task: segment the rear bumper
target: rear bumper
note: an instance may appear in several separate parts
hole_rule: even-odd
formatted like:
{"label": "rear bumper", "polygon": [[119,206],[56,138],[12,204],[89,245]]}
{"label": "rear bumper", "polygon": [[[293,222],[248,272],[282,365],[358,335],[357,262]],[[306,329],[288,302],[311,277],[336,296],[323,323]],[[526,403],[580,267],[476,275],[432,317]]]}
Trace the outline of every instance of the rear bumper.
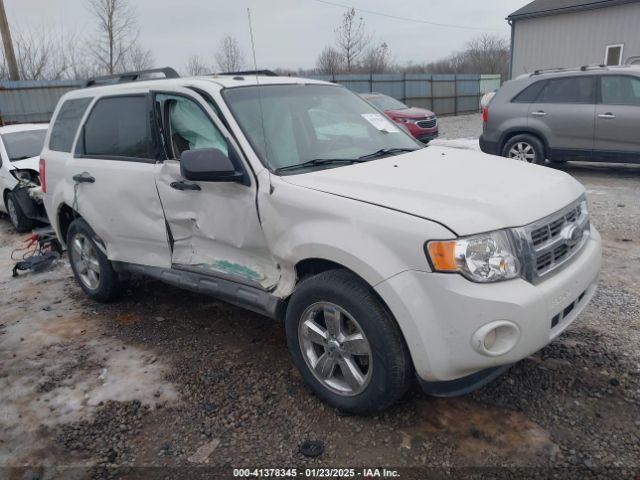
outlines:
{"label": "rear bumper", "polygon": [[483,135],[481,135],[479,141],[480,148],[482,152],[493,155],[500,155],[498,146],[498,142],[492,141],[487,140]]}
{"label": "rear bumper", "polygon": [[[596,230],[592,227],[592,234],[580,253],[559,271],[540,283],[535,285],[523,279],[487,284],[474,283],[457,274],[446,274],[412,271],[405,271],[379,284],[375,288],[391,310],[403,333],[411,354],[418,377],[427,382],[455,381],[482,371],[514,363],[543,348],[569,326],[586,306],[595,292],[601,263],[601,240]],[[487,351],[485,340],[495,328],[497,350]],[[491,371],[477,376],[491,375]],[[561,314],[560,321],[553,320]]]}

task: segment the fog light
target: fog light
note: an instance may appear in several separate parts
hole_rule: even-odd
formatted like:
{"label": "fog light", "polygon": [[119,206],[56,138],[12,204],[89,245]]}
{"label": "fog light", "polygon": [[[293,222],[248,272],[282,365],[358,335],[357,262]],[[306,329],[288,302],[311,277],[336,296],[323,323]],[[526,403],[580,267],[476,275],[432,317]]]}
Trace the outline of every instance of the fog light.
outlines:
{"label": "fog light", "polygon": [[500,320],[487,323],[476,330],[471,339],[471,346],[480,354],[493,357],[504,355],[513,349],[519,340],[520,333],[519,328],[515,323],[505,320]]}
{"label": "fog light", "polygon": [[491,350],[495,343],[497,334],[497,330],[493,329],[485,336],[484,341],[484,346],[487,350]]}

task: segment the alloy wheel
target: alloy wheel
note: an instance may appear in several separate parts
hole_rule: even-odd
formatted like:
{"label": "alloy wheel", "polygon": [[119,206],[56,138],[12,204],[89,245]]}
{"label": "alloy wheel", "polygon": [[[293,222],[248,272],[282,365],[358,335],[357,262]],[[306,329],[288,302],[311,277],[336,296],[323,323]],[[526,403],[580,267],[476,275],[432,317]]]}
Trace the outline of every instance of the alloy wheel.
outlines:
{"label": "alloy wheel", "polygon": [[510,158],[529,163],[534,163],[536,158],[535,150],[531,145],[525,142],[518,142],[513,145],[509,151],[509,158]]}
{"label": "alloy wheel", "polygon": [[80,280],[87,288],[94,290],[98,287],[100,279],[100,265],[94,245],[84,233],[77,233],[73,238],[71,244],[71,255],[74,266]]}
{"label": "alloy wheel", "polygon": [[371,378],[373,363],[373,357],[370,345],[361,327],[351,314],[342,308],[330,302],[317,302],[308,307],[303,313],[298,326],[298,335],[301,350],[306,363],[315,377],[327,388],[333,392],[345,396],[353,396],[358,394],[366,388]]}

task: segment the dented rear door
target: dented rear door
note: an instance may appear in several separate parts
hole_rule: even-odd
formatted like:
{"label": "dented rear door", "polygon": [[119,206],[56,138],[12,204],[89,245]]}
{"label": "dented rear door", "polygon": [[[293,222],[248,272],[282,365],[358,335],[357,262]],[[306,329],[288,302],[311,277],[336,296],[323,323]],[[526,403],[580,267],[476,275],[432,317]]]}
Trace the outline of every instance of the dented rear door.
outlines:
{"label": "dented rear door", "polygon": [[[270,253],[261,226],[256,203],[256,189],[255,178],[251,175],[251,185],[223,182],[194,182],[185,180],[180,173],[180,153],[187,149],[216,148],[226,152],[228,143],[241,152],[210,106],[197,94],[186,88],[173,88],[154,92],[155,112],[161,130],[167,157],[159,169],[156,179],[158,190],[165,215],[170,241],[172,267],[225,278],[269,290],[276,286],[280,277],[277,265]],[[192,186],[184,189],[184,184]]]}

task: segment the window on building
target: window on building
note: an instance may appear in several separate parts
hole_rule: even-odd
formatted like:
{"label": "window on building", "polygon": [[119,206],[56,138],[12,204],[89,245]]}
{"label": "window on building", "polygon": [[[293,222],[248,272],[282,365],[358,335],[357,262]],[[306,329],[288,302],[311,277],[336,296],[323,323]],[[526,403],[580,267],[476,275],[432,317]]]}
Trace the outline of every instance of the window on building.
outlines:
{"label": "window on building", "polygon": [[610,45],[606,47],[605,58],[605,65],[610,66],[615,66],[622,65],[623,44],[618,44],[616,45]]}

